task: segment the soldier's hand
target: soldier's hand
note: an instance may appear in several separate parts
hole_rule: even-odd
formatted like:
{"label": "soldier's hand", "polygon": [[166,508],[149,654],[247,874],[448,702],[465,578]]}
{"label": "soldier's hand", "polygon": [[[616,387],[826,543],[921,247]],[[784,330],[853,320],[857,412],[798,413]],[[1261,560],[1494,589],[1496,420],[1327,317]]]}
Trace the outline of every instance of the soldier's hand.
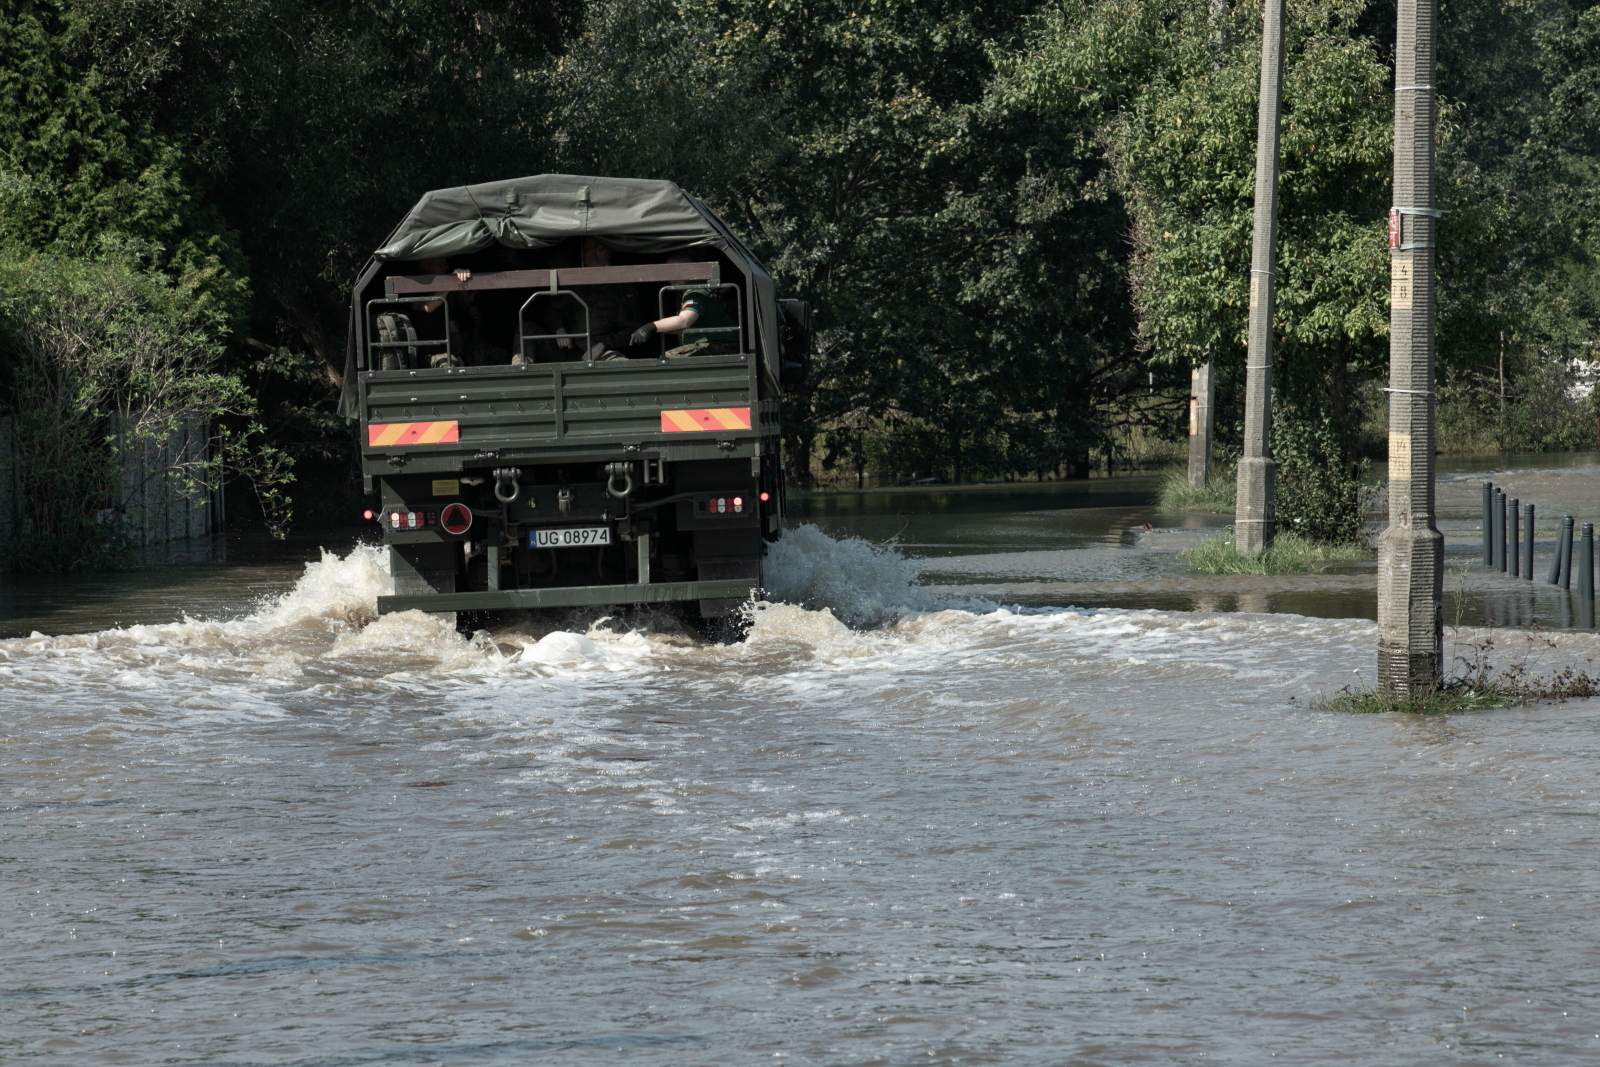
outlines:
{"label": "soldier's hand", "polygon": [[573,346],[573,342],[570,336],[563,334],[557,338],[557,346],[563,349],[571,349]]}
{"label": "soldier's hand", "polygon": [[657,333],[657,329],[654,322],[648,322],[637,329],[631,336],[629,340],[629,346],[637,346],[646,342],[649,338]]}

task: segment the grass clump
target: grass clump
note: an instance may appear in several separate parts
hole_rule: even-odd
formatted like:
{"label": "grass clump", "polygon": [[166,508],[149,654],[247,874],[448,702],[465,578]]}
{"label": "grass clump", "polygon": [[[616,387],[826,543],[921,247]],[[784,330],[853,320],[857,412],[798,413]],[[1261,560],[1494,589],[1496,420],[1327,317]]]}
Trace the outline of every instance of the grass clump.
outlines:
{"label": "grass clump", "polygon": [[1347,687],[1329,696],[1318,698],[1312,705],[1319,710],[1358,714],[1384,714],[1389,713],[1437,715],[1512,707],[1526,702],[1505,688],[1492,684],[1481,687],[1448,685],[1414,694],[1399,694],[1376,689]]}
{"label": "grass clump", "polygon": [[1191,510],[1222,513],[1232,512],[1236,504],[1235,466],[1215,464],[1203,489],[1190,488],[1186,466],[1170,468],[1163,476],[1159,491],[1159,508],[1171,511]]}
{"label": "grass clump", "polygon": [[1405,696],[1377,689],[1345,687],[1333,694],[1315,699],[1311,705],[1319,710],[1360,714],[1400,713],[1405,714],[1437,715],[1522,706],[1539,701],[1556,701],[1600,696],[1600,678],[1568,666],[1547,677],[1531,673],[1530,657],[1542,646],[1553,650],[1556,646],[1550,639],[1538,634],[1526,635],[1520,660],[1503,669],[1493,668],[1489,657],[1496,652],[1497,642],[1493,635],[1471,643],[1466,654],[1455,656],[1462,672],[1433,689]]}
{"label": "grass clump", "polygon": [[1268,550],[1255,555],[1241,555],[1236,551],[1234,533],[1231,527],[1222,535],[1205,541],[1179,554],[1188,564],[1189,573],[1211,575],[1257,575],[1310,573],[1327,563],[1366,558],[1367,551],[1359,544],[1330,545],[1313,542],[1290,531],[1279,532]]}

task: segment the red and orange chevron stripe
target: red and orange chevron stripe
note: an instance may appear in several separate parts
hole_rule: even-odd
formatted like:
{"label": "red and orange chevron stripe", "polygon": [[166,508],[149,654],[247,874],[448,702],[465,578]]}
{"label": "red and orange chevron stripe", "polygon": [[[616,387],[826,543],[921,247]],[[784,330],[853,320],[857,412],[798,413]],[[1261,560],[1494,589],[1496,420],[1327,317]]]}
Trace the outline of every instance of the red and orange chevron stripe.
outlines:
{"label": "red and orange chevron stripe", "polygon": [[660,430],[664,433],[695,432],[706,432],[724,430],[746,430],[751,428],[751,413],[749,407],[735,408],[665,410],[661,412]]}
{"label": "red and orange chevron stripe", "polygon": [[374,424],[368,426],[368,447],[383,447],[451,443],[459,441],[459,422],[455,420],[444,421]]}

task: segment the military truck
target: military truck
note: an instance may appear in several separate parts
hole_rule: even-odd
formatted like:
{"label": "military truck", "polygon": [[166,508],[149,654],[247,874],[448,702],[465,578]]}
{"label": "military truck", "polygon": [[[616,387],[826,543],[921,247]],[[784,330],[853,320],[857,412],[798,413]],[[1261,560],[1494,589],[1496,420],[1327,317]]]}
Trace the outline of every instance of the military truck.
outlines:
{"label": "military truck", "polygon": [[[396,594],[379,598],[378,610],[472,613],[595,605],[682,603],[691,618],[727,617],[761,587],[764,549],[781,534],[786,485],[779,451],[780,397],[806,377],[811,341],[809,308],[800,301],[780,300],[762,263],[704,203],[670,182],[561,175],[538,176],[427,192],[361,271],[353,290],[342,413],[360,422],[362,476],[388,549]],[[690,302],[702,312],[696,329],[639,339],[625,331],[672,316]]]}

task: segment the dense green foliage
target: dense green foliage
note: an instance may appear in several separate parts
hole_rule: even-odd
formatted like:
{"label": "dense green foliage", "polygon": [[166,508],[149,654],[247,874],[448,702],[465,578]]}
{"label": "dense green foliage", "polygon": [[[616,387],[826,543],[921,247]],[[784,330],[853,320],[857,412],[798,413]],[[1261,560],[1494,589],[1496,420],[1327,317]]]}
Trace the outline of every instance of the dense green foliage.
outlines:
{"label": "dense green foliage", "polygon": [[1549,0],[1526,4],[1473,0],[1447,9],[1449,33],[1440,42],[1440,80],[1450,87],[1450,127],[1439,154],[1445,206],[1451,210],[1441,227],[1440,357],[1442,441],[1461,450],[1536,451],[1595,446],[1595,408],[1578,388],[1589,375],[1600,317],[1600,235],[1595,226],[1600,199],[1595,85],[1600,78],[1596,7],[1581,1]]}
{"label": "dense green foliage", "polygon": [[[814,302],[822,332],[814,379],[787,403],[785,445],[797,479],[828,467],[957,477],[1079,472],[1131,432],[1178,437],[1191,361],[1216,361],[1222,454],[1238,442],[1259,53],[1259,5],[1205,0],[1009,0],[977,6],[946,0],[595,0],[583,7],[526,0],[404,0],[356,5],[266,0],[0,0],[0,238],[24,273],[46,263],[109,264],[173,295],[195,344],[237,391],[219,425],[275,444],[255,470],[268,499],[292,461],[297,516],[323,520],[358,508],[352,431],[332,410],[343,362],[346,289],[362,261],[425,188],[552,170],[672,178],[706,199],[752,242],[788,291]],[[1596,164],[1600,146],[1600,8],[1580,0],[1462,0],[1445,8],[1440,67],[1445,103],[1440,349],[1442,425],[1497,447],[1593,445],[1592,410],[1572,389],[1600,322]],[[1314,540],[1350,537],[1365,462],[1380,455],[1387,319],[1383,214],[1388,202],[1393,6],[1373,0],[1295,0],[1285,85],[1277,375],[1280,519]],[[12,291],[38,290],[13,271]]]}
{"label": "dense green foliage", "polygon": [[629,175],[669,174],[693,186],[751,240],[785,288],[814,300],[824,327],[815,378],[787,416],[792,468],[808,471],[813,441],[825,434],[824,462],[971,475],[1081,465],[1132,387],[1148,383],[1134,346],[1119,235],[1125,223],[1118,204],[1095,187],[1104,174],[1104,158],[1083,130],[1043,124],[1035,110],[992,93],[995,49],[1021,44],[1014,36],[1035,4],[884,3],[602,4],[592,9],[588,32],[556,71],[552,95],[575,105],[564,111],[555,139],[564,168]]}
{"label": "dense green foliage", "polygon": [[[1594,138],[1593,10],[1466,0],[1444,9],[1439,83],[1444,87],[1440,195],[1449,212],[1441,233],[1440,367],[1443,441],[1459,448],[1569,448],[1595,444],[1594,423],[1574,389],[1596,330]],[[1154,360],[1218,360],[1225,418],[1218,432],[1224,450],[1237,441],[1251,223],[1256,78],[1259,72],[1259,5],[1187,0],[1103,0],[1065,5],[1046,18],[1033,52],[1012,67],[1013,91],[1074,121],[1092,114],[1132,220],[1131,275],[1142,339]],[[1389,196],[1393,7],[1359,0],[1302,0],[1289,6],[1284,94],[1273,449],[1279,465],[1279,523],[1314,539],[1348,539],[1359,531],[1363,462],[1381,451],[1382,397],[1370,384],[1387,370],[1387,285],[1382,220]]]}
{"label": "dense green foliage", "polygon": [[7,2],[0,6],[0,244],[46,249],[65,256],[117,258],[166,275],[173,290],[192,306],[195,318],[219,336],[243,326],[248,308],[248,267],[236,235],[215,205],[200,196],[186,175],[182,147],[147,123],[129,119],[119,107],[119,95],[99,70],[72,61],[70,16],[54,5]]}
{"label": "dense green foliage", "polygon": [[[4,344],[13,436],[10,449],[25,507],[24,535],[9,550],[16,566],[32,570],[105,566],[127,561],[138,538],[137,520],[152,486],[204,502],[220,471],[209,441],[232,445],[235,471],[247,475],[263,494],[262,513],[272,522],[282,522],[280,452],[259,439],[261,427],[247,423],[254,407],[239,377],[221,370],[222,350],[208,327],[209,307],[163,277],[124,259],[105,257],[95,261],[22,252],[12,247],[0,261],[0,343]],[[246,424],[244,434],[232,434],[218,421],[231,418]]]}

